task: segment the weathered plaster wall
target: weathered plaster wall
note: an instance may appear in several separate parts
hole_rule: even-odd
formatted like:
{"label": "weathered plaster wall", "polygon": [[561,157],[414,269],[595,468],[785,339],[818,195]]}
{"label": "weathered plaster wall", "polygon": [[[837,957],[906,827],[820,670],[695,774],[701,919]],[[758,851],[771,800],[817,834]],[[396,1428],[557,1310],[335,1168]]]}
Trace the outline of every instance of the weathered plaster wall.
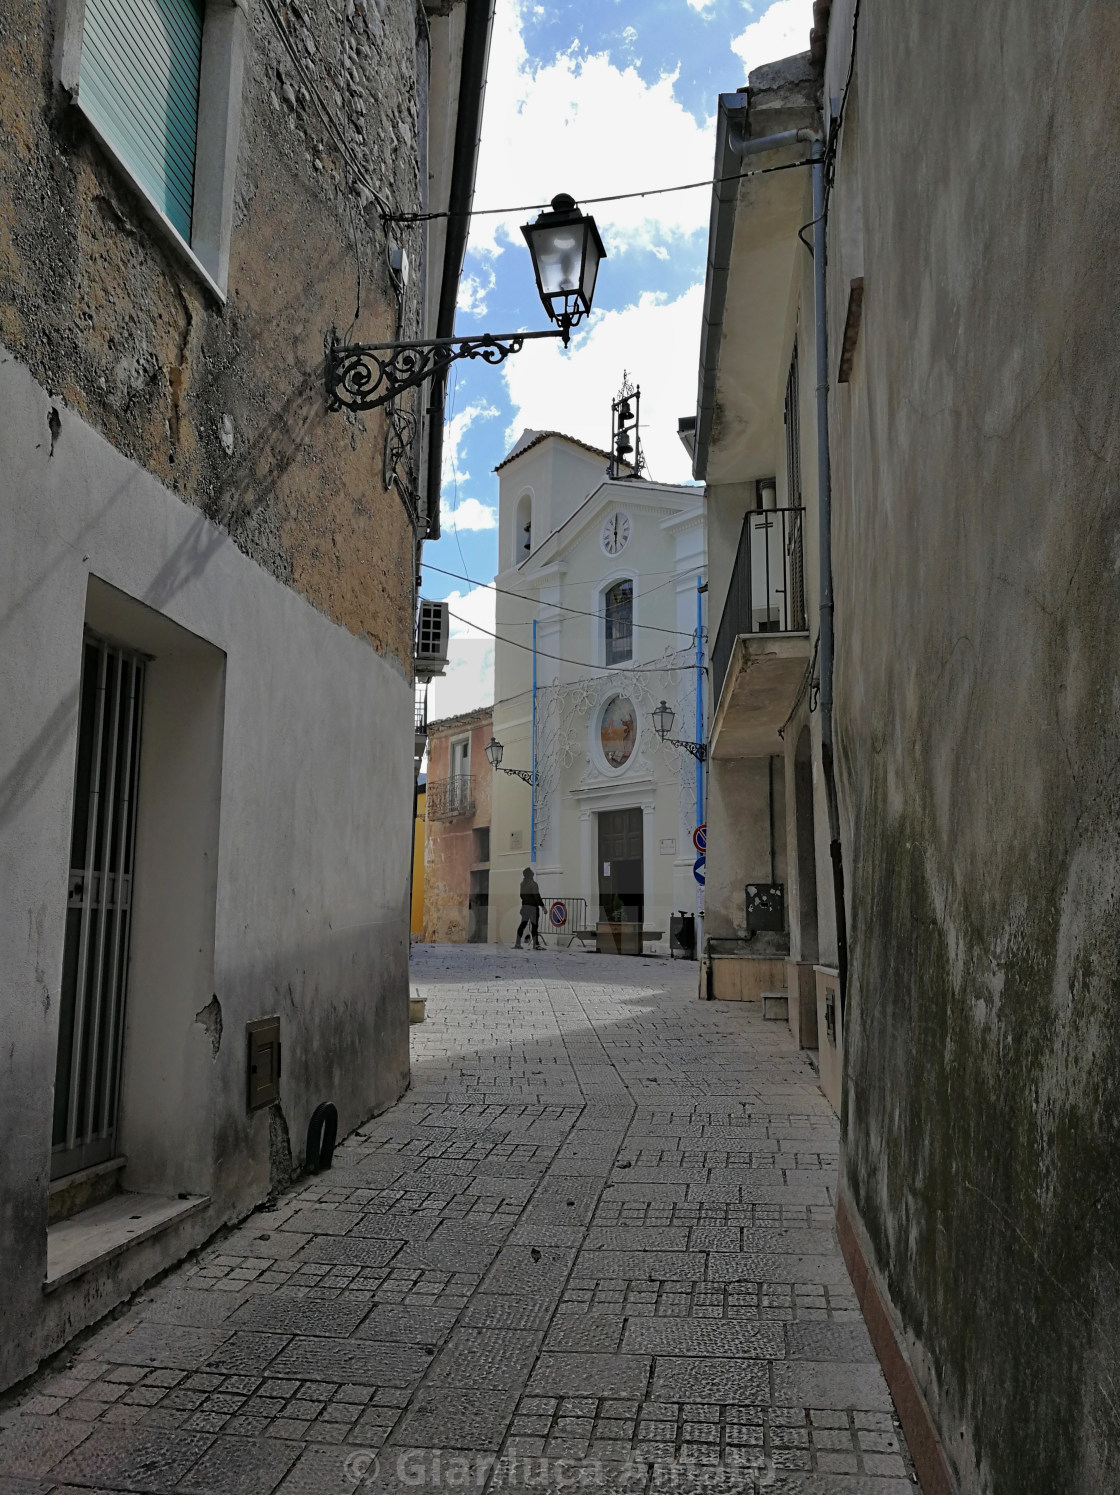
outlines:
{"label": "weathered plaster wall", "polygon": [[[745,888],[747,881],[771,881],[770,837],[770,776],[767,758],[710,761],[707,797],[708,837],[705,896],[705,934],[723,938],[745,935]],[[774,868],[777,882],[788,883],[785,777],[783,761],[775,757],[773,769]],[[788,934],[761,933],[752,942],[760,954],[788,953]]]}
{"label": "weathered plaster wall", "polygon": [[[1019,1495],[1114,1489],[1120,1460],[1120,930],[1120,385],[1118,381],[1120,188],[1109,162],[1120,134],[1120,29],[1106,0],[895,5],[864,3],[859,34],[859,148],[866,296],[853,385],[833,392],[840,758],[851,933],[843,1178],[868,1230],[875,1258],[963,1490]],[[835,246],[831,255],[833,316],[842,318],[848,268]]]}
{"label": "weathered plaster wall", "polygon": [[[3,1035],[0,1069],[5,1145],[0,1151],[0,1268],[4,1305],[0,1385],[7,1385],[150,1274],[288,1181],[276,1163],[273,1134],[288,1136],[291,1166],[301,1167],[309,1116],[320,1100],[335,1102],[342,1134],[399,1096],[408,1082],[408,878],[412,789],[411,686],[405,673],[252,562],[207,520],[118,453],[80,417],[63,411],[52,444],[51,401],[23,366],[0,347],[0,668],[0,884],[6,893],[0,936]],[[93,616],[96,577],[124,598],[125,637],[153,653],[151,708],[141,749],[136,897],[120,1143],[127,1156],[125,1187],[207,1193],[212,1204],[173,1237],[69,1288],[44,1296],[47,1201],[83,622]],[[246,1112],[246,1021],[276,1013],[285,1051],[278,1108]],[[145,615],[146,636],[135,637],[127,610]],[[221,1041],[208,1010],[216,997],[222,1016]],[[158,682],[176,671],[173,701]]]}
{"label": "weathered plaster wall", "polygon": [[[424,939],[439,943],[460,943],[468,940],[470,922],[469,899],[471,867],[480,866],[475,829],[491,827],[492,771],[484,751],[493,733],[491,711],[486,709],[449,722],[433,724],[429,730],[428,784],[432,787],[433,803],[427,806],[425,834],[424,901]],[[465,736],[470,736],[470,772],[473,779],[474,812],[445,819],[434,813],[440,785],[450,777],[450,743]]]}
{"label": "weathered plaster wall", "polygon": [[[26,363],[39,383],[224,530],[242,550],[344,627],[408,665],[411,653],[413,546],[410,526],[399,498],[381,483],[383,419],[378,413],[352,420],[326,410],[323,391],[324,338],[333,325],[368,339],[395,335],[396,304],[385,264],[385,240],[360,174],[403,211],[421,206],[417,114],[418,21],[415,0],[349,0],[346,5],[312,6],[293,0],[275,7],[301,64],[296,66],[266,3],[249,6],[228,298],[224,309],[151,226],[136,197],[55,82],[56,6],[52,0],[9,0],[0,15],[0,341]],[[316,107],[310,88],[315,86],[349,143],[344,155]],[[420,315],[420,287],[414,277],[405,327]],[[414,270],[421,263],[418,229],[405,233]]]}

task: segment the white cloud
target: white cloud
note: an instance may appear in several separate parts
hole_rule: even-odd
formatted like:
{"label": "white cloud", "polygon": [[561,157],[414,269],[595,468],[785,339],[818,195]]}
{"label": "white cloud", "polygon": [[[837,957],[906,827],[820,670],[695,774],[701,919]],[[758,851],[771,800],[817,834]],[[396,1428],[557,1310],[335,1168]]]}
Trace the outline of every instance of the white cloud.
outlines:
{"label": "white cloud", "polygon": [[[522,34],[522,16],[527,0],[498,0],[491,48],[475,203],[480,208],[547,200],[566,190],[582,200],[710,177],[714,139],[712,121],[698,123],[675,96],[676,74],[666,74],[653,84],[645,82],[633,66],[618,68],[605,53],[586,54],[575,45],[541,65],[528,58]],[[609,254],[629,246],[650,244],[706,227],[711,195],[701,190],[592,206]],[[506,217],[476,217],[472,226],[472,249],[497,253],[509,243],[523,244],[518,228],[530,215],[516,212]]]}
{"label": "white cloud", "polygon": [[441,480],[441,488],[446,489],[468,480],[470,475],[461,464],[460,457],[462,445],[471,426],[476,420],[495,417],[499,412],[494,406],[478,401],[453,414],[445,425]]}
{"label": "white cloud", "polygon": [[756,67],[808,50],[812,18],[811,0],[774,0],[760,17],[747,26],[745,30],[731,41],[732,50],[741,58],[748,73]]}
{"label": "white cloud", "polygon": [[484,504],[472,497],[462,500],[457,507],[444,510],[441,523],[460,531],[483,531],[497,528],[498,517],[496,508]]}
{"label": "white cloud", "polygon": [[462,637],[450,640],[446,673],[431,682],[428,699],[429,720],[433,721],[465,713],[484,705],[492,705],[494,698],[494,647],[492,641],[479,638]]}
{"label": "white cloud", "polygon": [[477,586],[464,593],[458,590],[448,593],[445,598],[450,612],[450,634],[452,638],[485,638],[493,635],[495,628],[495,613],[496,593],[491,587]]}
{"label": "white cloud", "polygon": [[656,293],[644,293],[636,306],[594,315],[589,329],[575,336],[567,353],[556,343],[544,341],[527,344],[521,354],[506,365],[505,378],[514,414],[506,437],[510,447],[523,428],[556,429],[605,449],[610,443],[611,401],[620,386],[624,368],[641,388],[642,441],[650,478],[665,482],[691,481],[690,461],[677,436],[677,418],[695,411],[703,287],[698,283],[673,302]]}
{"label": "white cloud", "polygon": [[495,591],[486,587],[474,587],[465,592],[453,591],[446,596],[451,615],[448,660],[445,675],[433,679],[429,691],[429,721],[460,714],[494,702],[494,665]]}
{"label": "white cloud", "polygon": [[699,12],[702,12],[709,8],[714,2],[714,0],[686,0],[690,7]]}
{"label": "white cloud", "polygon": [[477,317],[484,317],[488,311],[488,295],[495,288],[496,278],[493,268],[487,266],[480,269],[478,273],[467,273],[460,280],[457,302],[457,309],[465,314]]}

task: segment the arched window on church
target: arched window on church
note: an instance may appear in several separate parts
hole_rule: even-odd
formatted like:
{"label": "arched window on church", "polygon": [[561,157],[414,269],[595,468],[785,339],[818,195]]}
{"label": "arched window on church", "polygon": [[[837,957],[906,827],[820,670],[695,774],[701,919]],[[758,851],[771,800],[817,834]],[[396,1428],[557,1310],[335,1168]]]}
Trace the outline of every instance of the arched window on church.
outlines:
{"label": "arched window on church", "polygon": [[609,666],[629,662],[633,656],[633,580],[628,578],[616,582],[604,593],[604,663]]}
{"label": "arched window on church", "polygon": [[522,495],[518,502],[515,525],[514,548],[514,563],[519,565],[532,551],[532,497],[527,493]]}

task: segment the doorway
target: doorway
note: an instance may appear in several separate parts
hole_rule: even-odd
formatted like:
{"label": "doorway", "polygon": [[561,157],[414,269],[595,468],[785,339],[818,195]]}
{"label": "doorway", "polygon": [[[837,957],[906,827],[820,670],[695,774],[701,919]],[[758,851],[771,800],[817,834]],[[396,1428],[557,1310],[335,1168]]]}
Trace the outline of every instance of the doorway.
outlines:
{"label": "doorway", "polygon": [[471,870],[470,875],[470,888],[468,906],[468,929],[467,940],[471,943],[485,943],[488,938],[488,892],[489,870]]}
{"label": "doorway", "polygon": [[51,1177],[56,1179],[115,1157],[133,896],[137,785],[145,666],[140,656],[87,633],[83,647],[77,753],[54,1100]]}
{"label": "doorway", "polygon": [[622,810],[602,811],[597,814],[598,831],[599,919],[641,923],[644,919],[643,846],[643,814],[640,807]]}

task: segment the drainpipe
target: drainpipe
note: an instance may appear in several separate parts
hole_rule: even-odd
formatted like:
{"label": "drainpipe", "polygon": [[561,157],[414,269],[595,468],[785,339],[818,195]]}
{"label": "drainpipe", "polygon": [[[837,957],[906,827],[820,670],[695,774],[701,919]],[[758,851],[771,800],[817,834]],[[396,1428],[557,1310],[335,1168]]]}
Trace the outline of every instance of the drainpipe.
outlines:
{"label": "drainpipe", "polygon": [[841,1020],[845,1016],[848,959],[843,867],[834,758],[833,728],[835,635],[831,527],[831,493],[828,398],[828,355],[826,278],[825,172],[823,145],[819,139],[812,144],[812,172],[814,228],[813,244],[816,352],[816,406],[819,524],[819,614],[821,746],[833,875]]}
{"label": "drainpipe", "polygon": [[784,146],[801,142],[811,144],[819,150],[821,142],[820,132],[811,128],[800,128],[752,139],[746,137],[741,125],[731,123],[728,133],[728,146],[735,155],[742,157],[751,156]]}
{"label": "drainpipe", "polygon": [[531,766],[532,773],[531,786],[531,864],[536,865],[536,805],[537,783],[537,621],[534,617],[532,624],[532,661]]}
{"label": "drainpipe", "polygon": [[[703,596],[705,589],[703,575],[697,575],[696,648],[695,731],[695,739],[699,744],[706,741],[703,716],[704,651],[703,646]],[[695,765],[696,811],[696,827],[704,823],[705,817],[704,805],[705,781],[704,763],[698,757]],[[703,954],[704,900],[702,887],[698,886],[694,924],[695,934],[694,948],[699,959]]]}

